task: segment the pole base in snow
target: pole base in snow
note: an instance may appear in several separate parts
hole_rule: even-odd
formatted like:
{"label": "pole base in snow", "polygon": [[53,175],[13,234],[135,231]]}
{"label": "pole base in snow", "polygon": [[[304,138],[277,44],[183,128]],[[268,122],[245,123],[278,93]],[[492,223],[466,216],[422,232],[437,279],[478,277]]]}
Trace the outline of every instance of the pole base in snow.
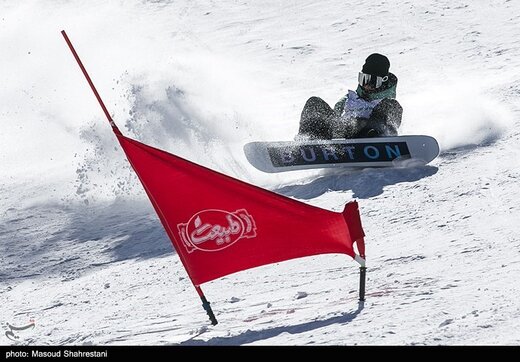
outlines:
{"label": "pole base in snow", "polygon": [[366,274],[366,267],[362,266],[360,268],[360,276],[359,295],[359,300],[361,301],[365,301],[365,294]]}
{"label": "pole base in snow", "polygon": [[202,305],[208,316],[213,326],[218,324],[218,322],[211,308],[210,303],[205,297],[206,296],[201,296],[202,304]]}

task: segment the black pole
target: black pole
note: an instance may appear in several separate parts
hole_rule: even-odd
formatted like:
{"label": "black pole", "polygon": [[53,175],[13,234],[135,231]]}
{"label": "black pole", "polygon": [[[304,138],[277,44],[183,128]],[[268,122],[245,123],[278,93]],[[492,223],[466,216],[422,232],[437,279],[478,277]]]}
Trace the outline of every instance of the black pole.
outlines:
{"label": "black pole", "polygon": [[365,266],[361,266],[360,269],[360,276],[359,295],[359,299],[360,301],[364,301],[365,299],[365,294],[366,274],[366,268]]}
{"label": "black pole", "polygon": [[202,303],[202,305],[204,309],[207,313],[212,324],[212,325],[216,325],[219,323],[218,322],[211,308],[210,303],[203,294],[200,296]]}

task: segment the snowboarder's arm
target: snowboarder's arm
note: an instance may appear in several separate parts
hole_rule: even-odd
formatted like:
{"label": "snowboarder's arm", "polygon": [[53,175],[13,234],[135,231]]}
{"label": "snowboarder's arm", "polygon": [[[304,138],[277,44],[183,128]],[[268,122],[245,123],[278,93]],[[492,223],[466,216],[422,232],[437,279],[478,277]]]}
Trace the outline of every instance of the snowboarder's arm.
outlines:
{"label": "snowboarder's arm", "polygon": [[345,101],[346,101],[347,95],[345,95],[336,103],[334,107],[334,111],[337,115],[341,115],[343,113]]}

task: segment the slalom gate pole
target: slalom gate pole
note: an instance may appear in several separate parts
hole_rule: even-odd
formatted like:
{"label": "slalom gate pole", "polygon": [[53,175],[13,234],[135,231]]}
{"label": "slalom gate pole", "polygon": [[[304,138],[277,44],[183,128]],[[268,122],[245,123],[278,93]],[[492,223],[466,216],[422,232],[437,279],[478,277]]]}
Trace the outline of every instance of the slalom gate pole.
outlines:
{"label": "slalom gate pole", "polygon": [[361,301],[365,301],[365,293],[366,273],[366,267],[362,266],[361,268],[360,266],[360,276],[359,295],[359,300]]}
{"label": "slalom gate pole", "polygon": [[[122,134],[113,120],[98,92],[91,79],[76,51],[66,33],[63,29],[61,32],[67,44],[79,66],[89,85],[102,109],[107,119],[111,126],[113,131],[116,135],[123,136]],[[201,299],[203,307],[207,313],[210,319],[212,324],[215,325],[218,323],[212,310],[210,306],[210,302],[206,298],[203,293],[200,287],[194,284],[194,286]],[[181,254],[179,252],[179,256],[184,265]]]}
{"label": "slalom gate pole", "polygon": [[86,79],[92,90],[102,109],[114,132],[119,135],[122,135],[109,113],[97,90],[94,85],[90,77],[82,63],[77,53],[67,35],[63,29],[61,32],[67,44],[79,66]]}
{"label": "slalom gate pole", "polygon": [[206,298],[201,289],[200,286],[195,286],[195,288],[201,299],[203,308],[204,308],[212,324],[213,325],[217,325],[218,322],[211,308],[210,303]]}
{"label": "slalom gate pole", "polygon": [[366,271],[365,258],[357,255],[355,255],[355,261],[356,261],[361,265],[359,269],[360,270],[359,291],[359,300],[361,301],[365,301],[365,296],[366,276]]}

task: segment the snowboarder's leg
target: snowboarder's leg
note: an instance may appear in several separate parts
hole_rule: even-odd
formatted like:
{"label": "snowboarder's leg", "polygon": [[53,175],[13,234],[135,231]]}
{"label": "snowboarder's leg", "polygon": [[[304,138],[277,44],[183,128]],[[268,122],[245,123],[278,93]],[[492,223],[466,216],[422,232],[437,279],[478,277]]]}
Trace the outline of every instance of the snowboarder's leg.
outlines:
{"label": "snowboarder's leg", "polygon": [[374,129],[381,133],[381,136],[398,136],[398,129],[401,123],[402,116],[403,110],[399,103],[393,99],[383,99],[374,109],[371,115],[369,120],[369,124],[372,125]]}
{"label": "snowboarder's leg", "polygon": [[366,122],[365,126],[358,130],[354,137],[351,138],[366,138],[377,137],[390,136],[390,134],[387,134],[386,131],[385,127],[383,126],[381,122]]}
{"label": "snowboarder's leg", "polygon": [[330,106],[325,101],[318,97],[312,97],[307,100],[301,114],[299,131],[297,137],[308,137],[311,139],[332,139],[332,118],[334,118],[334,112]]}
{"label": "snowboarder's leg", "polygon": [[399,103],[393,99],[383,99],[373,110],[369,119],[363,122],[360,122],[362,125],[354,138],[380,137],[387,136],[398,136],[398,129],[401,123],[402,114],[403,110]]}
{"label": "snowboarder's leg", "polygon": [[347,139],[356,138],[357,133],[358,133],[360,128],[367,122],[361,119],[353,118],[349,118],[337,117],[331,121],[333,128],[333,138],[342,138]]}

